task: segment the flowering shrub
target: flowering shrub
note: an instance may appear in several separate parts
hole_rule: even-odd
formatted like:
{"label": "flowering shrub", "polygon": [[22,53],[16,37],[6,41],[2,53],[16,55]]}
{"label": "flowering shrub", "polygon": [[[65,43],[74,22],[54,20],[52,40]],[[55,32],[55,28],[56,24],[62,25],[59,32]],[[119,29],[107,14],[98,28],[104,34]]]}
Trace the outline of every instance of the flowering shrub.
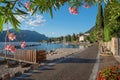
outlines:
{"label": "flowering shrub", "polygon": [[15,47],[13,44],[9,44],[5,47],[5,51],[6,50],[13,52],[13,53],[16,52],[16,48]]}
{"label": "flowering shrub", "polygon": [[21,46],[21,48],[25,48],[26,46],[26,42],[20,42]]}
{"label": "flowering shrub", "polygon": [[[33,12],[34,11],[34,9],[30,9],[30,5],[31,5],[30,2],[27,2],[25,3],[25,6],[30,12]],[[29,9],[30,9],[30,10]]]}
{"label": "flowering shrub", "polygon": [[26,1],[25,6],[28,10],[30,6],[30,4],[31,3],[27,2]]}
{"label": "flowering shrub", "polygon": [[14,33],[9,33],[8,36],[9,40],[13,40],[12,41],[16,39],[16,35],[15,37]]}
{"label": "flowering shrub", "polygon": [[76,15],[78,14],[78,12],[77,8],[72,7],[74,8],[70,7],[69,10],[70,13]]}
{"label": "flowering shrub", "polygon": [[[9,51],[13,53],[15,53],[17,50],[14,45],[15,44],[11,44],[11,43],[7,45],[6,45],[4,49],[5,50]],[[8,37],[8,39],[12,41],[16,39],[16,35],[15,37],[14,33],[10,33],[5,35],[9,36]],[[26,42],[22,41],[24,42],[20,42],[20,44],[21,48],[25,48],[26,46]]]}
{"label": "flowering shrub", "polygon": [[90,8],[90,5],[86,4],[84,4],[83,7],[86,8]]}
{"label": "flowering shrub", "polygon": [[107,67],[102,70],[98,72],[98,76],[97,76],[96,80],[120,80],[120,65],[116,66],[111,66]]}

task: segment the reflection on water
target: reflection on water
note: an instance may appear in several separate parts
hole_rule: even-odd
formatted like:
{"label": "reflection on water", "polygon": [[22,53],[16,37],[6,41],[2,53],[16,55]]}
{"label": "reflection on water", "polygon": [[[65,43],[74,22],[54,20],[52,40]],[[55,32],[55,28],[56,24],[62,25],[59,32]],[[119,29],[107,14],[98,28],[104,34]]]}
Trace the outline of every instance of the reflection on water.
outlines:
{"label": "reflection on water", "polygon": [[[28,45],[30,46],[25,48],[26,49],[32,49],[43,50],[43,49],[47,50],[47,51],[56,49],[61,48],[80,48],[80,49],[84,48],[84,46],[76,45],[69,44],[67,45],[60,43],[45,43],[31,42],[27,42],[27,46]],[[0,42],[0,49],[1,49],[5,46],[3,42]],[[18,46],[19,46],[19,43],[15,42],[11,43],[14,44]],[[8,42],[7,44],[9,44]],[[33,47],[33,45],[34,45],[34,46]]]}

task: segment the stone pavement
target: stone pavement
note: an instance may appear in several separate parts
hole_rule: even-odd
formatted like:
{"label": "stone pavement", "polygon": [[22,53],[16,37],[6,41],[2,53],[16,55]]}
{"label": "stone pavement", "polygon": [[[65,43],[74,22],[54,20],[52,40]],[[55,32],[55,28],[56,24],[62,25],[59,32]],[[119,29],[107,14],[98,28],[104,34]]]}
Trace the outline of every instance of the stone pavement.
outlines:
{"label": "stone pavement", "polygon": [[[97,60],[96,58],[98,54],[98,49],[97,45],[93,45],[95,46],[92,46],[88,48],[81,52],[78,52],[60,60],[56,63],[52,63],[49,65],[45,66],[41,68],[41,66],[38,71],[39,72],[34,72],[28,76],[27,75],[26,79],[19,79],[22,80],[29,80],[27,79],[32,80],[89,80],[90,78],[90,76],[93,70],[94,65],[95,65]],[[99,70],[100,70],[108,66],[113,65],[118,65],[120,63],[119,60],[120,62],[120,57],[118,56],[101,56],[100,54]],[[27,74],[29,74],[28,72]],[[96,72],[95,74],[97,74]]]}
{"label": "stone pavement", "polygon": [[[100,56],[100,63],[99,70],[100,70],[106,67],[114,65],[118,65],[120,62],[119,62],[115,59],[118,59],[120,57],[117,58],[113,56]],[[120,59],[118,60],[120,61]]]}
{"label": "stone pavement", "polygon": [[120,56],[114,56],[114,57],[120,64]]}
{"label": "stone pavement", "polygon": [[93,46],[92,46],[81,52],[79,52],[68,57],[62,61],[54,65],[48,66],[42,69],[41,68],[39,73],[35,73],[30,76],[31,79],[38,80],[88,80],[92,72],[94,65],[96,62],[96,57],[98,53],[98,49],[97,45]]}

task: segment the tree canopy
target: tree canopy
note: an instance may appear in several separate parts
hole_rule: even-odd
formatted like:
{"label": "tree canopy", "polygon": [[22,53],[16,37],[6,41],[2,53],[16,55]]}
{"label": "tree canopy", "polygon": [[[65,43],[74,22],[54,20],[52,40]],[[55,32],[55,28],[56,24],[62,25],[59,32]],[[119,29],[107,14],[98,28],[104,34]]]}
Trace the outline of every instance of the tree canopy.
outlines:
{"label": "tree canopy", "polygon": [[103,21],[104,23],[103,18],[103,13],[102,2],[98,3],[98,12],[96,18],[96,22],[95,26],[94,26],[92,31],[90,32],[91,36],[90,40],[91,38],[91,41],[95,42],[96,40],[98,42],[102,40],[103,38],[103,31],[104,25]]}
{"label": "tree canopy", "polygon": [[95,41],[102,40],[107,41],[111,40],[112,37],[118,37],[120,33],[120,7],[119,9],[120,5],[120,4],[118,0],[112,0],[106,4],[104,8],[104,15],[103,13],[102,6],[99,2],[98,7],[98,13],[96,19],[96,23],[91,32],[90,31],[91,36],[91,40],[94,42]]}
{"label": "tree canopy", "polygon": [[120,5],[120,2],[119,4],[117,0],[112,0],[112,2],[110,2],[105,6],[104,13],[104,27],[105,25],[104,30],[104,41],[108,41],[112,38],[110,37],[118,37],[119,36],[120,28],[120,7],[119,9]]}

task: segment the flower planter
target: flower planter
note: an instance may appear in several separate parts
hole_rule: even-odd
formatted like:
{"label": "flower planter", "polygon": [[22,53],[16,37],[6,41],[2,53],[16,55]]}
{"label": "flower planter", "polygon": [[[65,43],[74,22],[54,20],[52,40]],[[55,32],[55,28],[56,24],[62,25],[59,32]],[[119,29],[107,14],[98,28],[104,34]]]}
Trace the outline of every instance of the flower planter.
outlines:
{"label": "flower planter", "polygon": [[97,76],[96,80],[120,80],[120,65],[116,66],[110,66],[105,68],[98,72],[98,76]]}

